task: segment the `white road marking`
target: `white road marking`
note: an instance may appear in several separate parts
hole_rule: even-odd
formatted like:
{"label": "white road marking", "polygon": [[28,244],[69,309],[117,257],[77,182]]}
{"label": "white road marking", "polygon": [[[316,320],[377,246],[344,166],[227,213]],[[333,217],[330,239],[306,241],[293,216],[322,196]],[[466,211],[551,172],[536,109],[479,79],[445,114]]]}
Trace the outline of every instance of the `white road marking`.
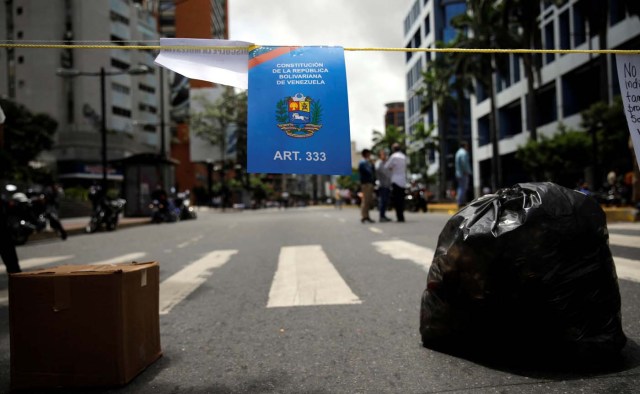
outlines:
{"label": "white road marking", "polygon": [[376,227],[369,227],[369,229],[370,231],[375,233],[382,234],[383,232],[384,231]]}
{"label": "white road marking", "polygon": [[38,267],[44,265],[58,262],[71,259],[75,257],[74,255],[63,255],[59,256],[54,256],[33,258],[25,259],[20,261],[19,264],[22,270],[26,270]]}
{"label": "white road marking", "polygon": [[112,258],[107,260],[99,261],[88,263],[82,262],[78,262],[78,264],[100,265],[105,264],[103,265],[111,264],[126,263],[136,261],[141,262],[141,259],[148,253],[142,252],[134,252]]}
{"label": "white road marking", "polygon": [[615,245],[620,246],[640,248],[640,236],[631,236],[627,235],[615,234],[609,233],[609,241],[610,245]]}
{"label": "white road marking", "polygon": [[434,253],[432,249],[424,247],[402,240],[390,240],[388,241],[378,241],[372,243],[379,253],[388,255],[397,260],[409,260],[428,270],[433,259]]}
{"label": "white road marking", "polygon": [[610,229],[632,230],[640,230],[640,222],[636,223],[629,223],[622,222],[618,223],[615,223],[607,224],[607,228]]}
{"label": "white road marking", "polygon": [[342,218],[339,218],[338,221],[342,223],[346,223],[346,219]]}
{"label": "white road marking", "polygon": [[636,282],[640,282],[640,261],[636,260],[628,259],[614,256],[613,258],[615,263],[616,269],[617,274],[620,279],[624,279],[629,280]]}
{"label": "white road marking", "polygon": [[195,290],[211,276],[214,269],[221,267],[230,260],[230,258],[238,252],[237,250],[217,250],[209,253],[200,259],[190,264],[168,278],[160,284],[160,295],[159,306],[161,316],[169,313],[171,309]]}
{"label": "white road marking", "polygon": [[197,242],[198,241],[204,237],[201,235],[198,236],[194,237],[178,245],[177,244],[177,248],[183,248]]}
{"label": "white road marking", "polygon": [[313,305],[327,305],[358,304],[362,302],[352,291],[329,260],[320,245],[306,245],[304,246],[296,246],[282,247],[280,252],[278,265],[269,294],[267,308]]}

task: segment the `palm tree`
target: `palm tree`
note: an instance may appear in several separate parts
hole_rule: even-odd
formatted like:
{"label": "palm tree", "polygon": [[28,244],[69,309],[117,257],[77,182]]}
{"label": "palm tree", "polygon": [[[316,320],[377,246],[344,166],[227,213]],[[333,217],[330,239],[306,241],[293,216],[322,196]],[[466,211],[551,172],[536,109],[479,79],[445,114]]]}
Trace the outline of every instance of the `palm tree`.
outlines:
{"label": "palm tree", "polygon": [[438,137],[434,135],[435,125],[430,123],[429,127],[425,127],[424,123],[421,122],[416,124],[412,134],[408,138],[408,151],[411,155],[410,166],[410,172],[420,174],[426,183],[428,180],[428,171],[429,167],[427,159],[427,152],[430,150],[437,150],[439,147]]}
{"label": "palm tree", "polygon": [[403,128],[391,125],[388,125],[384,134],[379,131],[374,130],[372,140],[372,151],[375,152],[381,149],[388,149],[390,150],[393,144],[396,143],[403,145],[405,141],[405,136]]}
{"label": "palm tree", "polygon": [[[501,0],[467,0],[467,13],[459,15],[452,20],[452,24],[461,32],[460,37],[456,44],[461,48],[511,48],[517,44],[516,38],[511,30],[505,25],[503,16],[504,4]],[[473,67],[469,68],[478,83],[489,93],[490,105],[489,123],[490,127],[490,139],[492,146],[492,175],[491,180],[493,191],[502,186],[502,172],[500,163],[495,84],[494,83],[494,73],[498,70],[505,70],[507,57],[492,53],[487,55],[483,54],[470,55]],[[469,35],[463,34],[470,31]]]}
{"label": "palm tree", "polygon": [[[504,19],[503,24],[510,27],[516,35],[518,42],[518,48],[541,48],[541,38],[538,18],[540,11],[540,5],[538,1],[524,0],[505,0],[503,16]],[[535,93],[535,76],[540,82],[540,64],[534,61],[534,56],[530,53],[523,53],[522,56],[525,73],[527,80],[527,90],[528,100],[526,100],[527,121],[530,132],[530,140],[537,141],[537,101]],[[518,33],[518,27],[520,27],[520,33]]]}
{"label": "palm tree", "polygon": [[426,113],[431,107],[435,105],[437,113],[437,125],[439,144],[439,156],[438,197],[441,199],[445,198],[446,190],[446,163],[447,143],[446,136],[449,129],[449,118],[447,115],[447,111],[454,99],[452,95],[451,84],[451,80],[453,76],[450,57],[438,56],[433,60],[428,62],[425,70],[423,73],[423,86],[418,90],[418,94],[423,95],[422,106],[422,113]]}

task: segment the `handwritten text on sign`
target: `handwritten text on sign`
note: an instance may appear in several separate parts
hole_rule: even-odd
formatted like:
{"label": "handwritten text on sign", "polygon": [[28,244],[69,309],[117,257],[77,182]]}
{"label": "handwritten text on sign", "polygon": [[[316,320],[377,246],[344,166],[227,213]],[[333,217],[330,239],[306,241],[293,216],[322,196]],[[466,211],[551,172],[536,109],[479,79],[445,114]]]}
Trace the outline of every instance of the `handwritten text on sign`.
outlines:
{"label": "handwritten text on sign", "polygon": [[640,163],[640,56],[632,55],[617,55],[616,58],[618,75],[624,109],[632,139],[638,163]]}

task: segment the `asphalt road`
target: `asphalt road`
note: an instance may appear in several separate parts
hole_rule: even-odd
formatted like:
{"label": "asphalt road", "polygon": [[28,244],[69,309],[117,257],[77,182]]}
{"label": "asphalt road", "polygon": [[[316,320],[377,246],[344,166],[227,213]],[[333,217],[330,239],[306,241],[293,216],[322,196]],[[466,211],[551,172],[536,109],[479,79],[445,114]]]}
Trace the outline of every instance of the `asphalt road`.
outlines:
{"label": "asphalt road", "polygon": [[[354,393],[508,393],[637,392],[640,385],[640,275],[636,275],[634,263],[640,271],[640,224],[610,225],[613,255],[624,262],[628,279],[620,279],[624,330],[629,339],[618,364],[595,368],[551,367],[545,362],[514,364],[475,357],[460,357],[422,347],[419,334],[420,298],[426,282],[426,268],[448,216],[440,214],[408,214],[406,223],[360,224],[357,209],[302,208],[296,209],[247,212],[202,212],[196,221],[125,228],[116,231],[70,237],[67,241],[52,239],[28,243],[17,250],[24,268],[30,269],[60,264],[158,260],[161,271],[161,335],[164,356],[124,387],[79,390],[92,393],[215,393],[219,392]],[[6,300],[7,278],[3,273],[0,277],[0,393],[9,391],[9,332]],[[188,282],[184,267],[200,267],[199,280],[182,298],[168,294],[169,284]],[[298,282],[287,282],[294,275]],[[315,271],[303,271],[311,265]]]}

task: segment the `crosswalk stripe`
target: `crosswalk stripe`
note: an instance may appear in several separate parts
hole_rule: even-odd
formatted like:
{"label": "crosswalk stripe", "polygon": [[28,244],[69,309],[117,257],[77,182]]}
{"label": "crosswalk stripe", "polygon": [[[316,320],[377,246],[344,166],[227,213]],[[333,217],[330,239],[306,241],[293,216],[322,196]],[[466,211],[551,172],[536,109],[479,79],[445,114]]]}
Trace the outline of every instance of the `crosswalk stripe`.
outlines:
{"label": "crosswalk stripe", "polygon": [[397,260],[409,260],[428,270],[433,259],[434,253],[432,249],[420,246],[413,243],[401,240],[390,240],[386,241],[382,241],[372,242],[377,251],[383,254],[388,255]]}
{"label": "crosswalk stripe", "polygon": [[328,258],[320,245],[296,246],[282,247],[280,252],[277,270],[274,276],[267,303],[267,308],[315,305],[359,304],[362,302],[352,291],[337,271]]}
{"label": "crosswalk stripe", "polygon": [[213,270],[222,266],[234,255],[239,251],[235,250],[216,250],[209,253],[200,259],[190,264],[168,278],[160,284],[160,295],[159,306],[161,316],[169,313],[171,309],[195,290],[212,275]]}
{"label": "crosswalk stripe", "polygon": [[618,278],[623,279],[630,280],[636,282],[640,282],[640,261],[636,260],[628,259],[614,256],[613,258],[615,263]]}
{"label": "crosswalk stripe", "polygon": [[618,230],[640,230],[640,223],[634,223],[621,222],[617,223],[611,223],[607,224],[607,228],[611,230],[611,229]]}
{"label": "crosswalk stripe", "polygon": [[369,230],[372,232],[380,234],[384,231],[376,227],[369,227]]}
{"label": "crosswalk stripe", "polygon": [[613,234],[609,233],[609,244],[614,245],[627,247],[631,247],[640,248],[640,236],[633,236],[617,234]]}

